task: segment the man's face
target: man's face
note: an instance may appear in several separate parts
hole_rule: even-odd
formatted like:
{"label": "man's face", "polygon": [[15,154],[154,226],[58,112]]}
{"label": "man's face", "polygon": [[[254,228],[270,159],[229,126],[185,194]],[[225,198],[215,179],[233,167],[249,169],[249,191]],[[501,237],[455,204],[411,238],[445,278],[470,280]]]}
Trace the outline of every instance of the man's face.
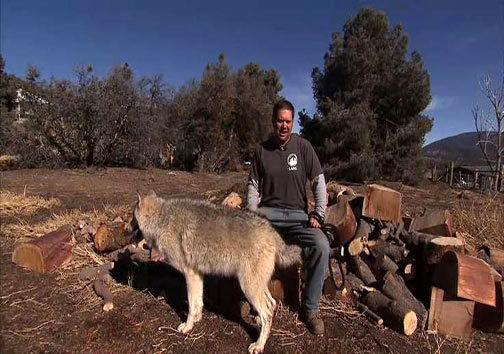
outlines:
{"label": "man's face", "polygon": [[280,144],[286,143],[289,139],[291,134],[293,123],[293,111],[286,109],[279,110],[276,118],[273,123],[274,133],[276,137]]}

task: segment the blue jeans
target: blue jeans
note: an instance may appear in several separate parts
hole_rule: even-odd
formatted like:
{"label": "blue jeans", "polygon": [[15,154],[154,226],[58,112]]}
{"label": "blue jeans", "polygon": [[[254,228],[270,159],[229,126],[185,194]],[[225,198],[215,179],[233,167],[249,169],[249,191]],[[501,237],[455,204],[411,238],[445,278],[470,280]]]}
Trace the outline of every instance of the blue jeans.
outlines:
{"label": "blue jeans", "polygon": [[278,208],[262,207],[258,209],[258,213],[267,218],[279,233],[287,244],[292,244],[299,245],[303,250],[303,267],[306,275],[305,284],[302,294],[302,303],[308,310],[317,311],[322,292],[323,285],[329,260],[330,246],[327,238],[320,228],[309,228],[308,215],[302,210],[294,210]]}

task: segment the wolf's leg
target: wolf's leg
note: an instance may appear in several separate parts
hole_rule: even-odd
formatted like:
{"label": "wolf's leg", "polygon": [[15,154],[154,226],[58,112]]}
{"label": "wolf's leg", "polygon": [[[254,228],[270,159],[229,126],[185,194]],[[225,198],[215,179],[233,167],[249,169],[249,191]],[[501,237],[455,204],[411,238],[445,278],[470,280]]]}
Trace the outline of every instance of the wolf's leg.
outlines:
{"label": "wolf's leg", "polygon": [[182,333],[186,334],[191,331],[194,326],[194,324],[200,320],[202,316],[203,302],[203,276],[195,270],[189,268],[185,273],[186,282],[188,294],[189,311],[188,316],[186,321],[178,326],[177,330]]}
{"label": "wolf's leg", "polygon": [[[238,274],[240,285],[245,295],[258,314],[261,324],[261,328],[258,340],[250,345],[248,349],[250,354],[255,354],[262,353],[270,331],[274,307],[272,302],[269,299],[271,296],[267,287],[268,281],[270,280],[274,267],[274,258],[263,254],[263,259],[256,264],[256,267],[248,267]],[[262,272],[257,270],[262,268]]]}

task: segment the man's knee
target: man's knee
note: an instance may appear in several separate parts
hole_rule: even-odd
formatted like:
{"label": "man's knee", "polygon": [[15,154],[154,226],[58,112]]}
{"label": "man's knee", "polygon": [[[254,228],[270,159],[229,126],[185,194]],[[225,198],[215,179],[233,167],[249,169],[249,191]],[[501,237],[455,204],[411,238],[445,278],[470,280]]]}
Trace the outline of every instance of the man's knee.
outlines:
{"label": "man's knee", "polygon": [[330,249],[330,245],[328,240],[325,234],[320,229],[316,229],[314,247],[317,253],[322,257],[327,258],[329,257]]}

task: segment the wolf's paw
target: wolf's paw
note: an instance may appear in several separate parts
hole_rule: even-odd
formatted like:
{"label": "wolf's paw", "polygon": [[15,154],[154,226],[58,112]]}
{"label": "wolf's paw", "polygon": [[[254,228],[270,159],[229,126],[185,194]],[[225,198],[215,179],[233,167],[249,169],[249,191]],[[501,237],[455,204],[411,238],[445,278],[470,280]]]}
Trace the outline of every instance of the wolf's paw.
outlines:
{"label": "wolf's paw", "polygon": [[249,354],[259,354],[263,352],[264,348],[264,346],[258,344],[258,342],[253,342],[255,343],[250,344],[248,348],[248,350]]}
{"label": "wolf's paw", "polygon": [[181,333],[186,334],[190,332],[192,330],[193,326],[192,324],[188,324],[187,322],[183,322],[185,323],[181,323],[177,328],[177,331]]}

